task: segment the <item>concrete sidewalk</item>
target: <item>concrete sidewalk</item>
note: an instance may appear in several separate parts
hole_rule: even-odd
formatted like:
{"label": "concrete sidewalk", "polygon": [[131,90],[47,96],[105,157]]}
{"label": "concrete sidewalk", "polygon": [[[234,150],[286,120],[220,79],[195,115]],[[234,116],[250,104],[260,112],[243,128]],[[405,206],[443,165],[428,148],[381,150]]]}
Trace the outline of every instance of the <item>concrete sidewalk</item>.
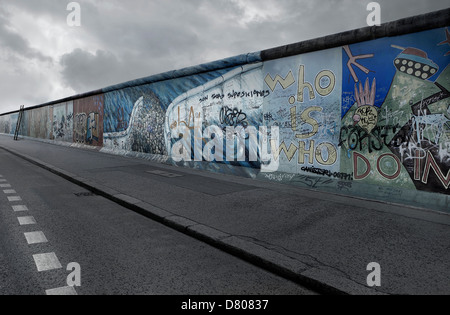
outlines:
{"label": "concrete sidewalk", "polygon": [[[311,191],[285,185],[170,166],[142,160],[110,155],[91,150],[82,150],[29,140],[14,141],[10,136],[0,136],[0,147],[142,214],[291,279],[326,293],[372,294],[450,294],[450,215],[431,211]],[[370,272],[366,270],[368,263],[376,262],[381,265],[381,287],[374,289],[367,286],[366,279]]]}

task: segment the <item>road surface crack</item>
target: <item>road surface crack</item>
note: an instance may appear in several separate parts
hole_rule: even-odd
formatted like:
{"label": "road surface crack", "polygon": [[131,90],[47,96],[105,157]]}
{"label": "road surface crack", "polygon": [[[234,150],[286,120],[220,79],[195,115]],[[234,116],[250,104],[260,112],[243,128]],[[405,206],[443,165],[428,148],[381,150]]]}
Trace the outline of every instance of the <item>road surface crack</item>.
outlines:
{"label": "road surface crack", "polygon": [[[287,257],[298,261],[304,264],[310,268],[326,267],[336,271],[342,275],[348,280],[363,287],[367,287],[367,285],[359,282],[355,280],[346,272],[332,265],[327,264],[323,262],[316,257],[309,254],[301,253],[291,250],[282,246],[276,245],[257,239],[253,237],[241,235],[232,235],[234,236],[251,242],[264,248],[268,250],[275,251]],[[306,257],[314,261],[316,264],[309,263],[298,258],[299,257]],[[391,295],[390,293],[380,290],[376,288],[369,288],[382,294]],[[302,272],[308,271],[308,269],[301,271]]]}

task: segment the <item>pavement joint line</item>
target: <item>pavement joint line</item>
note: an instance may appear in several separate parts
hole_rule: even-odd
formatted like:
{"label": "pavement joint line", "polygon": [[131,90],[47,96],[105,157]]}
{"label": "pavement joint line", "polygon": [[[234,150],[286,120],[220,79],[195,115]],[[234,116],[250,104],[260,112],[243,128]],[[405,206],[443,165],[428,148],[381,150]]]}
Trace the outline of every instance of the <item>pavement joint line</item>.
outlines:
{"label": "pavement joint line", "polygon": [[46,290],[46,295],[51,296],[71,296],[78,295],[74,287],[66,286],[68,287],[64,287]]}
{"label": "pavement joint line", "polygon": [[[201,233],[191,228],[200,226],[201,225],[188,219],[183,223],[176,220],[183,217],[174,216],[161,217],[160,222],[169,227],[179,231],[187,235],[249,262],[257,266],[316,291],[327,294],[352,294],[345,288],[340,288],[339,285],[333,286],[312,277],[308,277],[280,264],[266,257],[259,256],[253,253],[248,253],[245,248],[238,245],[228,244],[224,241],[230,238],[222,239],[206,232]],[[99,195],[117,203],[115,196],[96,188],[93,181],[81,177],[71,178],[59,172],[51,165],[11,149],[2,149],[31,162],[36,165],[87,189],[99,191]],[[33,256],[39,271],[58,269],[62,267],[54,253]],[[144,216],[154,220],[152,216],[144,214],[146,211],[135,204],[124,200],[120,200],[121,205],[133,211],[144,215]],[[136,199],[125,194],[125,196]]]}
{"label": "pavement joint line", "polygon": [[9,196],[11,197],[7,197],[9,202],[15,202],[22,201],[22,198],[19,196]]}
{"label": "pavement joint line", "polygon": [[29,225],[33,225],[38,224],[33,216],[26,216],[24,217],[18,217],[19,224],[22,226]]}
{"label": "pavement joint line", "polygon": [[28,211],[30,210],[26,207],[28,206],[22,205],[14,205],[16,206],[12,206],[12,207],[15,213],[16,212],[21,212]]}
{"label": "pavement joint line", "polygon": [[40,244],[44,243],[48,243],[48,241],[45,235],[42,231],[39,231],[35,232],[30,232],[24,233],[26,239],[28,243],[28,245]]}
{"label": "pavement joint line", "polygon": [[52,270],[61,269],[62,267],[61,262],[60,264],[59,260],[54,252],[50,253],[32,255],[35,262],[38,272],[50,271]]}

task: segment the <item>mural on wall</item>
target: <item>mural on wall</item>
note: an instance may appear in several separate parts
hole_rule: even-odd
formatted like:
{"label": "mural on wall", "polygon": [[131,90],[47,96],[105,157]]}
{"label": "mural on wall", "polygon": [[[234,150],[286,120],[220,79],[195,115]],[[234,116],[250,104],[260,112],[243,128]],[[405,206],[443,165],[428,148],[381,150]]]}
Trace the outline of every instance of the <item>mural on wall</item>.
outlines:
{"label": "mural on wall", "polygon": [[[449,57],[442,43],[448,33],[447,29],[437,29],[420,33],[391,38],[385,38],[344,47],[343,61],[344,67],[342,86],[343,86],[342,126],[340,134],[341,160],[341,170],[354,173],[354,179],[381,186],[393,186],[405,189],[413,189],[449,194],[450,176],[450,76]],[[364,57],[357,60],[354,56]]]}
{"label": "mural on wall", "polygon": [[73,142],[75,143],[96,146],[103,146],[103,113],[104,95],[97,95],[91,97],[75,100],[73,104]]}
{"label": "mural on wall", "polygon": [[[109,106],[107,124],[109,123],[109,130],[121,130],[104,134],[105,147],[116,149],[162,155],[167,155],[165,150],[163,122],[164,122],[164,111],[157,96],[150,91],[145,91],[142,96],[138,98],[132,107],[132,111],[129,115],[125,115],[129,107],[122,103],[123,107],[117,107],[116,116],[110,114],[111,108],[116,108],[113,106]],[[115,92],[106,94],[107,104],[113,103],[116,95],[110,95],[118,93]],[[128,121],[125,117],[130,117]]]}
{"label": "mural on wall", "polygon": [[50,108],[50,115],[52,118],[52,126],[50,135],[50,139],[58,141],[73,142],[73,122],[74,118],[73,111],[73,101],[69,102],[55,105]]}
{"label": "mural on wall", "polygon": [[[269,89],[265,89],[262,80],[262,62],[239,67],[229,71],[218,78],[187,92],[174,100],[167,110],[165,118],[165,139],[168,153],[173,151],[173,145],[177,142],[179,128],[187,128],[190,132],[192,141],[191,145],[190,160],[203,162],[209,158],[217,163],[228,164],[253,168],[260,168],[260,162],[255,149],[255,145],[249,135],[249,128],[256,132],[263,123],[262,116],[262,109],[264,100],[270,93]],[[214,138],[214,147],[204,149]],[[208,128],[215,128],[214,133],[208,134]],[[214,151],[214,158],[208,155]],[[254,158],[250,157],[253,150]]]}
{"label": "mural on wall", "polygon": [[12,127],[11,129],[11,115],[7,115],[5,116],[0,116],[0,133],[9,134],[11,134],[13,129]]}
{"label": "mural on wall", "polygon": [[219,70],[195,75],[185,78],[180,78],[113,91],[105,94],[105,136],[104,134],[105,147],[112,149],[139,152],[165,156],[169,155],[165,138],[164,124],[167,109],[174,100],[184,93],[216,78],[227,72],[227,70]]}
{"label": "mural on wall", "polygon": [[339,83],[342,75],[342,64],[341,49],[332,49],[266,62],[264,64],[264,83],[272,92],[264,101],[263,119],[266,126],[280,126],[280,147],[271,146],[274,153],[280,160],[280,166],[279,171],[288,173],[303,174],[307,175],[312,174],[324,175],[330,178],[351,180],[353,175],[340,172],[340,157],[338,148],[339,140],[341,101],[341,87]]}
{"label": "mural on wall", "polygon": [[[186,166],[208,168],[217,171],[225,170],[253,176],[263,169],[260,154],[253,144],[252,129],[279,127],[279,144],[272,141],[274,135],[268,134],[268,149],[279,162],[278,172],[264,176],[270,180],[297,182],[308,187],[350,192],[360,189],[369,196],[388,198],[394,194],[421,191],[449,195],[450,179],[450,32],[448,27],[396,37],[383,38],[336,48],[262,62],[258,56],[245,65],[219,61],[211,72],[200,66],[192,68],[176,79],[170,73],[159,76],[155,82],[132,86],[132,82],[104,90],[105,94],[47,107],[25,111],[22,134],[32,137],[59,140],[104,147],[115,150],[138,152],[167,157],[180,150],[176,145],[182,140],[191,145]],[[0,116],[0,132],[13,134],[18,114]],[[190,139],[180,139],[180,128],[189,131]]]}

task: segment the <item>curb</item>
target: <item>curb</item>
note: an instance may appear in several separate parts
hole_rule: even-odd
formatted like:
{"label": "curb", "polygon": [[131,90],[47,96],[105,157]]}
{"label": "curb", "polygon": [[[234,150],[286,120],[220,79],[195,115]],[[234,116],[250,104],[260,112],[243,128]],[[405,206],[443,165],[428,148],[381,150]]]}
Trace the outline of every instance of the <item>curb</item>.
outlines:
{"label": "curb", "polygon": [[9,148],[0,147],[4,150],[88,190],[148,218],[228,253],[273,273],[322,294],[331,295],[383,295],[388,294],[367,287],[352,280],[341,272],[327,266],[320,264],[313,265],[305,263],[276,251],[202,224],[154,206],[93,181],[89,180],[66,171],[32,157]]}

